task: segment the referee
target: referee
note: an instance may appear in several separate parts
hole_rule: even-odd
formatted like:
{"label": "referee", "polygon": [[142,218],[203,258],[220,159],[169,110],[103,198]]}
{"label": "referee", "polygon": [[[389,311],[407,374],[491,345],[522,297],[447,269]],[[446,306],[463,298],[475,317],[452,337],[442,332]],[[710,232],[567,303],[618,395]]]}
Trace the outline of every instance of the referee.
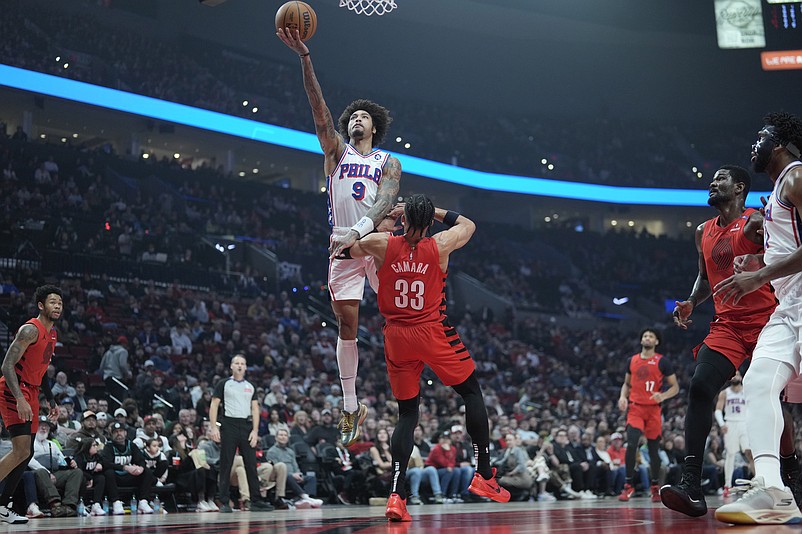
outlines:
{"label": "referee", "polygon": [[[220,512],[227,513],[232,512],[229,502],[230,479],[233,462],[238,448],[242,457],[252,500],[250,508],[255,511],[271,511],[274,507],[260,498],[255,451],[258,440],[259,417],[260,411],[255,387],[244,378],[247,366],[245,357],[239,353],[232,358],[230,366],[232,376],[218,383],[213,393],[209,413],[211,425],[210,434],[211,439],[220,443],[220,467],[219,492],[221,504]],[[218,416],[220,412],[220,428],[218,428]],[[222,412],[218,411],[222,404]]]}

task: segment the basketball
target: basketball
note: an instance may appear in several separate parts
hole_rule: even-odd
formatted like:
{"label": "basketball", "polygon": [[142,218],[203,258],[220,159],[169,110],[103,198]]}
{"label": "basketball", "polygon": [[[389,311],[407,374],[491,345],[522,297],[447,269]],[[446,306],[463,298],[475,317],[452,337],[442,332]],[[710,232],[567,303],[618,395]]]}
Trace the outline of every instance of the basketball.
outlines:
{"label": "basketball", "polygon": [[301,41],[306,41],[314,35],[317,25],[317,19],[316,14],[312,8],[306,3],[301,1],[290,1],[283,4],[277,11],[275,21],[276,29],[285,28],[289,30],[298,30]]}

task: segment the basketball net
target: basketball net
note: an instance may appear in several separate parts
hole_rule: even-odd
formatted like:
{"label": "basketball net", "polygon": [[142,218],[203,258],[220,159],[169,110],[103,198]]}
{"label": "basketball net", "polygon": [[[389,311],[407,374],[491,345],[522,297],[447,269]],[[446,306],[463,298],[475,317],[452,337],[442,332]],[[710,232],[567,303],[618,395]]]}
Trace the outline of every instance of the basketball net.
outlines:
{"label": "basketball net", "polygon": [[394,0],[340,0],[339,7],[346,7],[358,14],[369,16],[375,14],[380,16],[390,12],[397,6]]}

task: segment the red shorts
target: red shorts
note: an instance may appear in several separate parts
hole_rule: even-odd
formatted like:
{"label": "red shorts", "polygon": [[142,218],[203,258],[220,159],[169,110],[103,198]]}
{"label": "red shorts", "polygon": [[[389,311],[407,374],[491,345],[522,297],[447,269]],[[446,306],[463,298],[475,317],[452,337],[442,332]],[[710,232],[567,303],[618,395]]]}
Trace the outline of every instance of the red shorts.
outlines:
{"label": "red shorts", "polygon": [[420,390],[420,378],[425,364],[429,366],[445,386],[454,386],[463,382],[475,371],[475,365],[467,349],[462,343],[455,329],[451,325],[439,323],[405,326],[389,324],[385,325],[383,330],[385,339],[385,355],[391,388],[396,399],[405,400],[416,397]]}
{"label": "red shorts", "polygon": [[[744,361],[751,357],[759,335],[768,320],[768,315],[763,321],[761,317],[746,317],[742,319],[733,319],[718,317],[710,324],[710,332],[704,340],[703,344],[712,350],[722,354],[738,369]],[[701,344],[693,349],[695,359],[702,345]]]}
{"label": "red shorts", "polygon": [[655,405],[634,404],[630,403],[626,422],[628,426],[641,430],[648,440],[654,440],[660,438],[662,433],[662,425],[661,406]]}
{"label": "red shorts", "polygon": [[[6,385],[4,378],[0,378],[0,416],[2,416],[3,422],[7,428],[13,425],[27,423],[28,421],[22,420],[17,413],[16,399]],[[38,431],[39,401],[39,388],[24,383],[20,383],[20,388],[23,396],[30,405],[33,416],[31,423],[31,433],[34,434]]]}

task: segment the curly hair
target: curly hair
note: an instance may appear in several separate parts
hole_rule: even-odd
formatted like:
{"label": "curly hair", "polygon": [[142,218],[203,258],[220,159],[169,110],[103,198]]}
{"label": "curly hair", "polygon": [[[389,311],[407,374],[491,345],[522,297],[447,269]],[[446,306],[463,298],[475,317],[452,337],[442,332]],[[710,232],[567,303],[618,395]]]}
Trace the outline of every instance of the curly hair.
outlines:
{"label": "curly hair", "polygon": [[798,148],[802,149],[802,120],[792,114],[785,112],[775,112],[767,114],[764,118],[765,124],[775,127],[779,138],[780,144],[785,145],[792,142]]}
{"label": "curly hair", "polygon": [[657,340],[658,344],[662,342],[662,337],[661,332],[656,329],[651,327],[647,327],[641,330],[638,340],[639,339],[640,340],[646,332],[650,332],[655,335],[655,336]]}
{"label": "curly hair", "polygon": [[40,303],[44,305],[47,299],[50,294],[55,294],[63,298],[61,289],[59,287],[52,285],[44,285],[37,288],[35,292],[34,298],[36,303]]}
{"label": "curly hair", "polygon": [[348,130],[348,125],[351,115],[358,110],[364,110],[371,116],[374,127],[376,131],[372,138],[372,147],[378,146],[384,140],[392,120],[387,109],[369,100],[363,99],[359,99],[354,101],[345,108],[338,121],[339,131],[342,136],[347,140],[350,138]]}

